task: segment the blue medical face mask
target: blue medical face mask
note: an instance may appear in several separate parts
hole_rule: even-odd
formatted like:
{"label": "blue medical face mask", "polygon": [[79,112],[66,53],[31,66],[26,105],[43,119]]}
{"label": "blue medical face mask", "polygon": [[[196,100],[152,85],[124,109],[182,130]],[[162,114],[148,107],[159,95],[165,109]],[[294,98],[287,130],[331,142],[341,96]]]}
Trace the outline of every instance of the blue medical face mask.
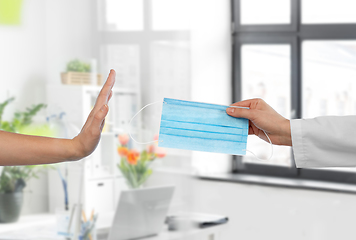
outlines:
{"label": "blue medical face mask", "polygon": [[226,112],[227,106],[187,101],[165,98],[163,104],[159,136],[159,146],[163,147],[183,149],[210,152],[231,154],[238,155],[245,155],[249,124],[249,119],[237,118],[229,116]]}
{"label": "blue medical face mask", "polygon": [[[162,110],[158,145],[162,147],[201,151],[239,155],[246,155],[246,151],[251,153],[259,160],[265,161],[259,158],[252,152],[246,149],[249,126],[249,119],[231,117],[226,113],[226,109],[233,106],[227,106],[212,104],[164,98]],[[129,123],[129,127],[132,120],[144,109],[152,104],[161,103],[161,101],[148,104],[133,116]],[[272,143],[267,133],[263,130],[271,145],[271,154],[268,160],[273,156],[273,148]],[[157,141],[143,142],[139,142],[134,139],[129,131],[130,136],[137,144],[148,144]]]}

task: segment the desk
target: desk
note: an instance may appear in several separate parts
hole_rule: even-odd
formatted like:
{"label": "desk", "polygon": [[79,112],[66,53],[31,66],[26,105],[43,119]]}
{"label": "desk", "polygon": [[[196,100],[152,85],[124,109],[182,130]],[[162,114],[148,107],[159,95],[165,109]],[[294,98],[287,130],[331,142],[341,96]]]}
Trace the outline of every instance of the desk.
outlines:
{"label": "desk", "polygon": [[[227,224],[222,224],[224,225],[220,225],[203,229],[196,229],[185,232],[167,231],[169,230],[165,229],[159,234],[155,236],[140,238],[140,240],[220,240],[220,234],[226,226],[225,225]],[[105,240],[109,237],[107,233],[105,234],[98,234],[98,240]]]}
{"label": "desk", "polygon": [[[10,240],[14,239],[19,240],[63,240],[66,238],[56,235],[56,216],[53,214],[39,214],[37,215],[33,215],[21,216],[18,222],[6,224],[0,224],[0,239],[6,239]],[[220,240],[219,237],[220,233],[227,227],[227,224],[223,224],[203,229],[193,229],[186,232],[181,232],[169,231],[165,228],[161,233],[155,236],[139,239],[142,240]],[[111,223],[110,218],[111,220],[114,214],[109,214],[102,217],[102,221],[99,222],[97,228],[98,236],[98,240],[106,240]]]}
{"label": "desk", "polygon": [[61,237],[56,234],[56,218],[54,214],[38,214],[32,215],[21,216],[18,222],[14,223],[10,223],[0,224],[0,239],[17,239],[21,240],[25,239],[48,240],[63,240],[63,237]]}

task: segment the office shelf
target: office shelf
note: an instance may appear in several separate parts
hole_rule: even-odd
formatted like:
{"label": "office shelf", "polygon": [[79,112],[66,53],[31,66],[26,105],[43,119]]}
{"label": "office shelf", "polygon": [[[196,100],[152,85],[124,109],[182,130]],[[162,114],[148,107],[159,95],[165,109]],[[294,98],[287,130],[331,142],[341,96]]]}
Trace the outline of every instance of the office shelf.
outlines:
{"label": "office shelf", "polygon": [[[117,135],[121,133],[126,133],[128,128],[128,124],[133,115],[137,112],[140,104],[139,92],[133,89],[114,89],[112,98],[109,104],[109,111],[100,141],[95,151],[88,157],[78,162],[64,163],[58,165],[63,176],[67,170],[68,180],[68,184],[69,206],[79,202],[79,191],[83,190],[83,207],[88,214],[94,208],[100,215],[114,210],[121,190],[127,188],[125,181],[117,167],[120,159],[116,149],[118,145]],[[51,85],[47,85],[47,101],[49,111],[56,114],[65,113],[65,125],[69,126],[67,130],[67,137],[72,138],[77,134],[86,121],[88,116],[94,105],[101,88],[96,86]],[[54,212],[56,208],[64,209],[64,197],[62,184],[58,173],[55,169],[49,172],[49,203],[50,211]],[[132,133],[135,137],[139,137],[141,122],[139,116],[131,125]],[[83,183],[82,189],[80,189],[80,181],[82,177]]]}

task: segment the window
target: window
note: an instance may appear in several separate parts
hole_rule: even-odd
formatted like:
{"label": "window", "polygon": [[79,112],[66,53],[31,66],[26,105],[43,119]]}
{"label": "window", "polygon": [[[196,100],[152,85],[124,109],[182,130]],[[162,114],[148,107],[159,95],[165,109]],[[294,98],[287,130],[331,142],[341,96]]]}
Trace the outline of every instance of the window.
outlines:
{"label": "window", "polygon": [[[233,12],[232,16],[233,26],[233,91],[234,101],[257,97],[263,98],[285,117],[290,118],[308,118],[325,115],[345,115],[356,114],[356,20],[352,11],[355,4],[352,0],[328,1],[312,0],[269,1],[268,4],[257,1],[232,0]],[[356,174],[353,168],[319,170],[303,169],[296,169],[292,153],[290,148],[276,147],[275,153],[268,164],[257,162],[249,155],[242,157],[234,157],[233,172],[311,179],[348,183],[356,183]],[[256,152],[259,157],[266,158],[269,153],[268,145],[260,140],[250,138],[248,149]],[[272,4],[279,12],[277,16],[265,9],[272,8]]]}
{"label": "window", "polygon": [[[140,103],[140,108],[149,103],[156,102],[167,96],[174,98],[190,100],[191,75],[190,70],[191,53],[190,44],[190,22],[189,13],[192,3],[188,0],[97,0],[97,28],[93,35],[101,72],[103,73],[112,68],[116,70],[116,87],[123,89],[139,89]],[[162,105],[154,104],[143,111],[134,120],[141,118],[140,136],[138,136],[141,142],[152,141],[154,136],[159,132],[160,115]],[[173,161],[177,158],[190,161],[190,155],[168,148],[165,162]],[[138,149],[146,147],[145,145],[133,146]]]}

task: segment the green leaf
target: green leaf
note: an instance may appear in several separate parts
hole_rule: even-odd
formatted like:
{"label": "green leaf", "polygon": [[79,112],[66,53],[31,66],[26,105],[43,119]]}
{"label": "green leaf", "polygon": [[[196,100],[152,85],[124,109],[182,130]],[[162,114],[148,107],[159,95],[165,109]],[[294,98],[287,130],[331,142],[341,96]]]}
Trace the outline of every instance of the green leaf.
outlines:
{"label": "green leaf", "polygon": [[83,62],[77,59],[74,59],[67,64],[67,69],[66,67],[67,72],[89,72],[91,71],[91,67],[90,64]]}
{"label": "green leaf", "polygon": [[145,182],[152,173],[152,170],[150,169],[148,169],[144,174],[140,180],[138,184],[141,185]]}
{"label": "green leaf", "polygon": [[141,157],[141,161],[147,161],[149,159],[149,155],[145,149],[143,152],[142,150]]}
{"label": "green leaf", "polygon": [[0,103],[0,129],[2,128],[1,124],[2,122],[2,118],[5,107],[11,102],[15,100],[15,98],[13,97],[11,98],[10,98],[6,100],[2,103]]}
{"label": "green leaf", "polygon": [[15,185],[18,179],[23,179],[25,182],[32,178],[39,178],[38,174],[47,170],[48,169],[54,168],[54,166],[50,165],[29,165],[27,166],[5,166],[2,173],[0,177],[0,192],[4,192],[9,193],[13,192],[15,189]]}
{"label": "green leaf", "polygon": [[8,104],[14,100],[14,98],[11,98],[0,104],[0,129],[5,131],[12,132],[20,132],[21,128],[28,125],[32,123],[32,118],[42,109],[46,107],[46,105],[45,104],[41,104],[33,105],[32,107],[26,108],[26,111],[22,112],[16,112],[11,122],[6,121],[2,121],[2,116],[5,108]]}

